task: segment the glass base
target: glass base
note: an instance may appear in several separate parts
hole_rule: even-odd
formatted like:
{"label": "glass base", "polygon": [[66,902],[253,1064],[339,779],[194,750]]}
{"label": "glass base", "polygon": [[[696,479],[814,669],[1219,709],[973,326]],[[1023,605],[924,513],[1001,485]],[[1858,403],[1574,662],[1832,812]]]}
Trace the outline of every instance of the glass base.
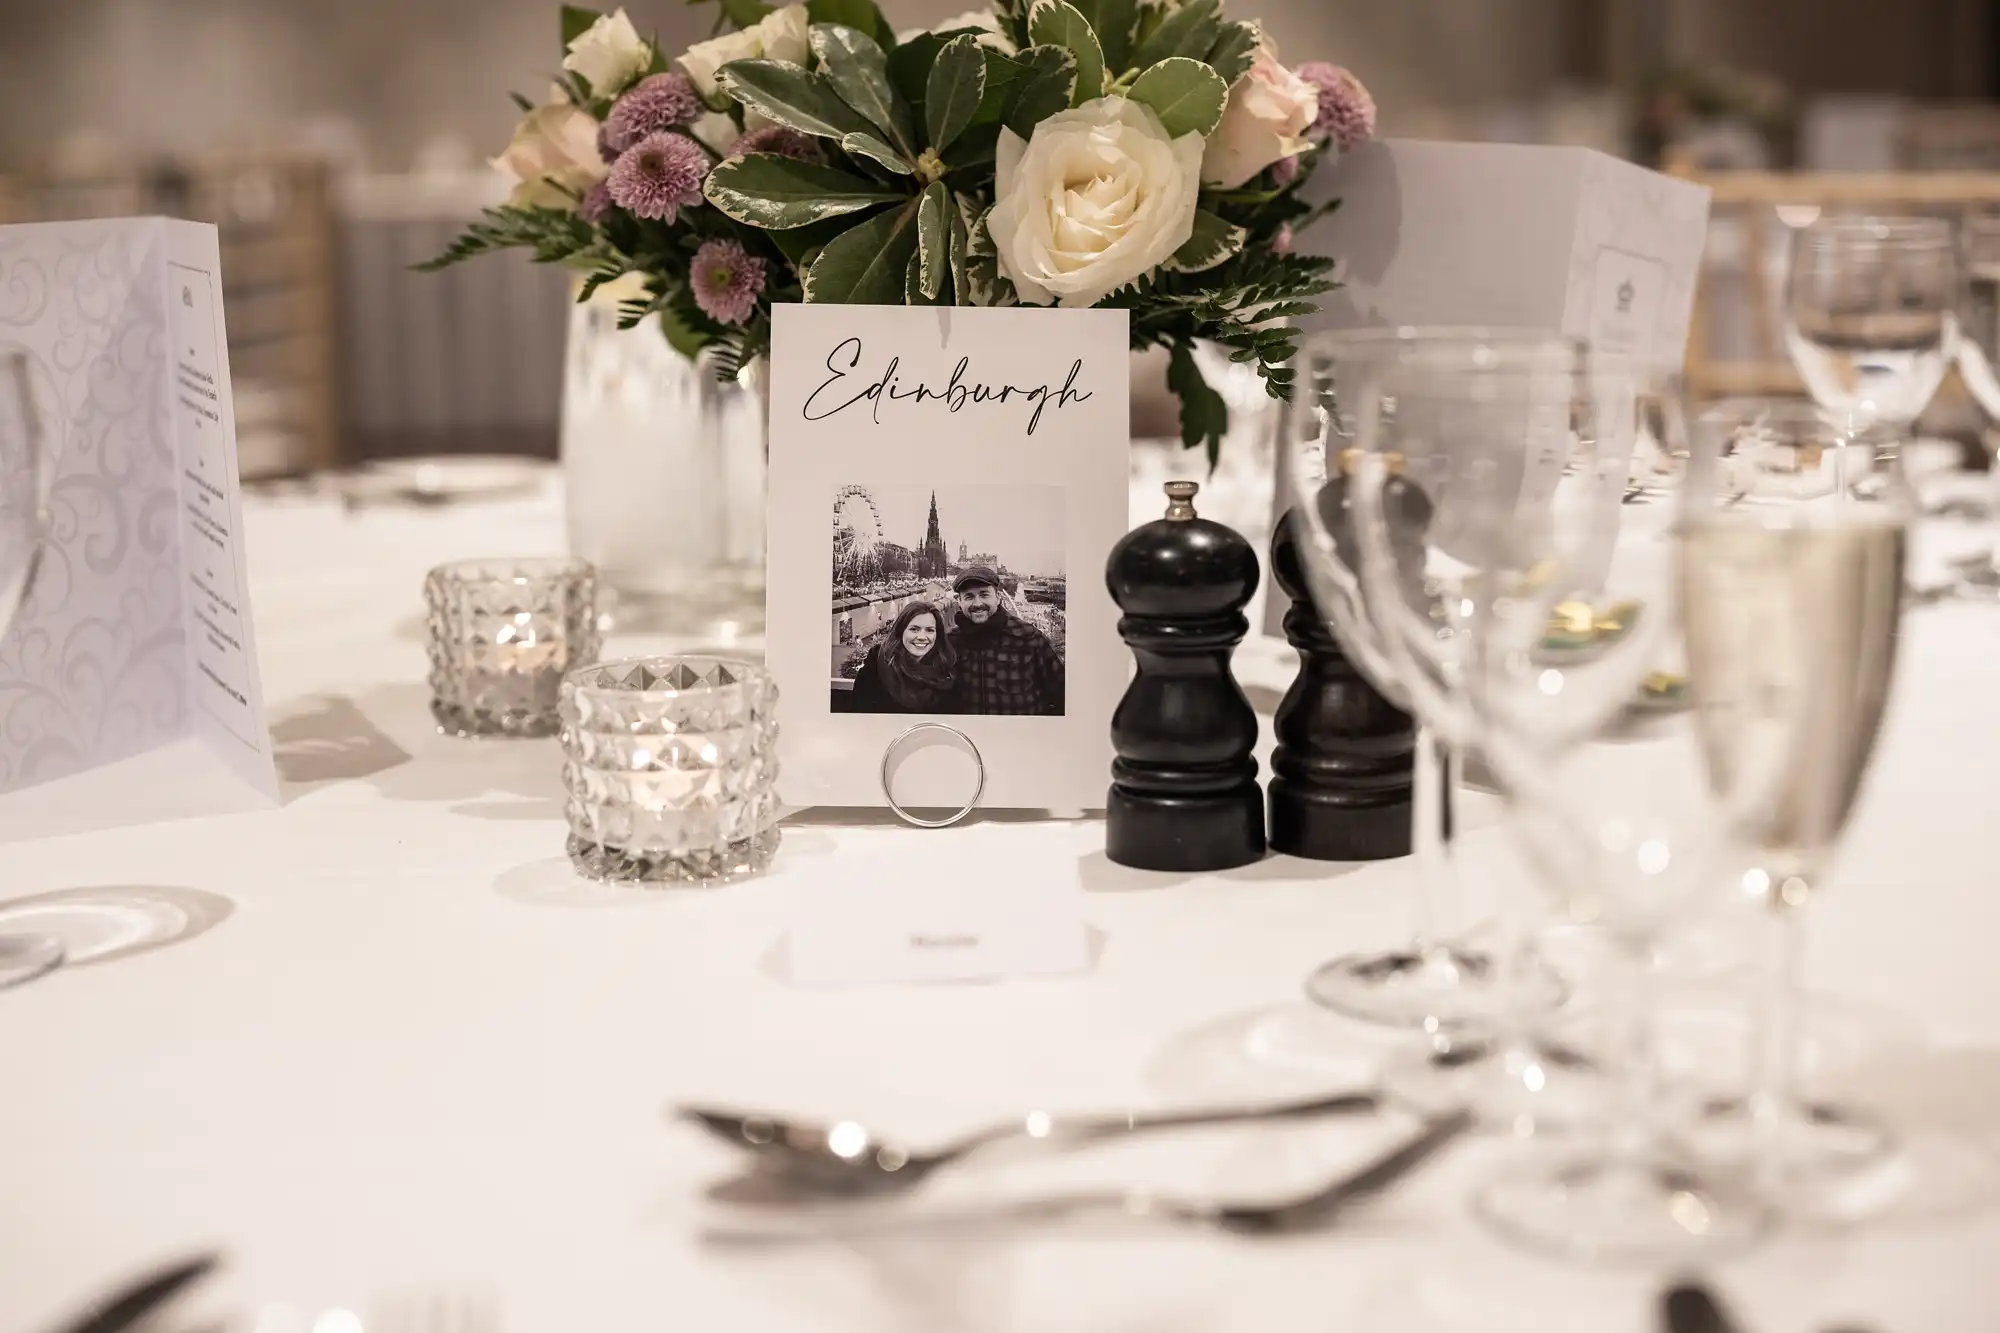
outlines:
{"label": "glass base", "polygon": [[1379,1083],[1387,1099],[1429,1119],[1464,1110],[1474,1115],[1481,1129],[1520,1138],[1563,1132],[1594,1123],[1601,1112],[1607,1080],[1588,1059],[1568,1048],[1529,1042],[1464,1041],[1438,1037],[1430,1050],[1394,1059],[1384,1066]]}
{"label": "glass base", "polygon": [[555,712],[533,713],[521,710],[499,711],[450,705],[434,699],[431,705],[431,712],[441,734],[463,738],[486,737],[538,738],[554,736],[560,731],[560,718]]}
{"label": "glass base", "polygon": [[1436,1033],[1488,1023],[1502,1012],[1545,1013],[1561,1005],[1567,992],[1563,982],[1546,967],[1535,965],[1505,995],[1489,954],[1449,946],[1425,950],[1348,955],[1326,962],[1307,977],[1304,989],[1311,1001],[1342,1016],[1381,1026],[1413,1028]]}
{"label": "glass base", "polygon": [[1882,1164],[1896,1148],[1895,1136],[1882,1121],[1850,1107],[1820,1102],[1795,1102],[1757,1108],[1740,1098],[1709,1101],[1680,1135],[1691,1149],[1711,1161],[1742,1166],[1765,1175],[1780,1192],[1844,1181]]}
{"label": "glass base", "polygon": [[1983,553],[1956,563],[1954,570],[1953,589],[1958,596],[1965,599],[1989,601],[2000,600],[2000,570],[1996,570],[1989,555]]}
{"label": "glass base", "polygon": [[760,874],[770,866],[781,841],[781,831],[775,827],[723,847],[692,849],[678,853],[637,853],[592,842],[572,834],[566,843],[571,862],[581,876],[595,881],[677,885],[709,885],[726,883]]}
{"label": "glass base", "polygon": [[60,966],[65,958],[65,947],[60,937],[43,934],[0,934],[0,990],[31,981]]}
{"label": "glass base", "polygon": [[1473,1196],[1473,1212],[1489,1229],[1507,1241],[1536,1253],[1586,1264],[1682,1262],[1738,1250],[1756,1241],[1771,1225],[1771,1212],[1754,1197],[1670,1160],[1614,1161],[1599,1157],[1574,1157],[1512,1167],[1486,1182]]}

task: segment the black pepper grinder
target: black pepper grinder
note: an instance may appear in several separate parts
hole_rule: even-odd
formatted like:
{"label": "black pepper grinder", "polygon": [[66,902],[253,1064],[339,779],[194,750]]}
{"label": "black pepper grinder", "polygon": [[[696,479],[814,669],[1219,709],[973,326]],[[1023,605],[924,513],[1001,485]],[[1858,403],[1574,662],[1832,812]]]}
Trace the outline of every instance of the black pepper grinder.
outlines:
{"label": "black pepper grinder", "polygon": [[1253,863],[1265,853],[1264,811],[1253,753],[1258,736],[1257,716],[1230,671],[1230,654],[1249,629],[1243,610],[1259,584],[1257,553],[1240,535],[1223,525],[1198,517],[1191,502],[1199,486],[1180,480],[1164,487],[1170,502],[1164,517],[1134,529],[1113,548],[1106,571],[1108,589],[1124,613],[1117,628],[1137,659],[1137,672],[1112,720],[1112,737],[1116,753],[1107,805],[1107,854],[1113,862],[1144,869],[1186,872],[1218,870]]}
{"label": "black pepper grinder", "polygon": [[1407,856],[1412,847],[1414,728],[1411,718],[1388,701],[1349,660],[1332,630],[1311,601],[1299,561],[1298,515],[1289,513],[1277,526],[1271,553],[1273,579],[1291,600],[1282,624],[1286,638],[1299,653],[1302,665],[1273,718],[1276,740],[1269,791],[1271,848],[1283,854],[1325,861],[1365,861]]}

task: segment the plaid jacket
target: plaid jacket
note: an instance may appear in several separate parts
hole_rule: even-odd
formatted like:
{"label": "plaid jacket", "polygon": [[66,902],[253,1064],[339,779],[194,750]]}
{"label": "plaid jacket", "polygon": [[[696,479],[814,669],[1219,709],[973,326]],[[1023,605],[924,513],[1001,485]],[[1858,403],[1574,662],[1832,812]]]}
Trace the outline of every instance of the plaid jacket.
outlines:
{"label": "plaid jacket", "polygon": [[1064,663],[1045,634],[1001,609],[988,627],[975,628],[962,618],[949,637],[958,655],[956,694],[958,713],[981,715],[1063,715],[1065,707]]}

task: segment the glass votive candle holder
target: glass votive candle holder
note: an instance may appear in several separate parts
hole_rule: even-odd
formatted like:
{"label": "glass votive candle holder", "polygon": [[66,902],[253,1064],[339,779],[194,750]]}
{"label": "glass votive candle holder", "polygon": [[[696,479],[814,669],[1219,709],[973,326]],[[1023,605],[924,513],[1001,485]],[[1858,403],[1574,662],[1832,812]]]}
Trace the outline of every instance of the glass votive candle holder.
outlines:
{"label": "glass votive candle holder", "polygon": [[595,611],[595,571],[588,563],[567,557],[465,560],[441,565],[428,573],[425,588],[433,715],[442,731],[457,735],[551,736],[559,731],[558,701],[564,674],[596,659],[602,644]]}
{"label": "glass votive candle holder", "polygon": [[717,657],[646,657],[604,663],[572,671],[562,684],[561,705],[568,853],[577,871],[589,879],[684,884],[718,883],[757,874],[768,867],[779,846],[775,708],[778,690],[767,669],[754,663]]}

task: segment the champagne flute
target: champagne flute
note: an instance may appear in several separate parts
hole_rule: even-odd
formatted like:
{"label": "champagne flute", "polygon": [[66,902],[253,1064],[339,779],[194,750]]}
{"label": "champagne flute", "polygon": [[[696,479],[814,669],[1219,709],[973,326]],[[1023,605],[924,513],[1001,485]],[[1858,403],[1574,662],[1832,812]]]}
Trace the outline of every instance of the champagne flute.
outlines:
{"label": "champagne flute", "polygon": [[1754,1162],[1778,1197],[1811,1188],[1880,1159],[1892,1145],[1888,1128],[1850,1108],[1801,1100],[1795,1088],[1799,994],[1799,914],[1817,893],[1835,856],[1873,756],[1897,656],[1908,530],[1916,513],[1915,497],[1893,463],[1858,445],[1845,427],[1798,405],[1752,403],[1710,413],[1703,421],[1725,453],[1714,485],[1688,487],[1681,575],[1691,682],[1711,804],[1733,845],[1729,873],[1763,918],[1755,1065],[1748,1097],[1711,1106],[1696,1134],[1711,1155]]}
{"label": "champagne flute", "polygon": [[[1990,453],[2000,426],[2000,381],[1995,368],[2000,362],[2000,215],[1966,217],[1960,230],[1965,279],[1956,362],[1965,384],[1990,422],[1986,435]],[[1958,566],[1955,589],[1960,596],[1984,600],[2000,599],[2000,495],[1989,504],[1988,523],[1993,529],[1986,551]],[[1989,491],[2000,486],[2000,456],[1989,460]]]}
{"label": "champagne flute", "polygon": [[[0,351],[0,636],[10,626],[32,586],[46,534],[48,495],[52,479],[45,434],[37,413],[27,357],[18,351]],[[0,989],[32,980],[60,965],[65,955],[61,939],[42,933],[0,932]]]}
{"label": "champagne flute", "polygon": [[[1786,285],[1786,341],[1791,358],[1817,405],[1856,429],[1879,434],[1884,457],[1900,456],[1900,443],[1930,402],[1956,350],[1959,296],[1957,249],[1950,225],[1936,218],[1826,217],[1794,233]],[[1872,471],[1860,484],[1877,485],[1882,474]]]}
{"label": "champagne flute", "polygon": [[[1444,937],[1441,918],[1463,897],[1453,846],[1449,805],[1458,770],[1458,753],[1435,729],[1419,724],[1413,780],[1414,938],[1402,949],[1342,955],[1318,967],[1306,981],[1307,996],[1329,1010],[1369,1023],[1422,1029],[1448,1045],[1452,1033],[1491,1019],[1502,1001],[1494,990],[1499,983],[1490,955]],[[1279,492],[1297,543],[1301,570],[1315,605],[1355,664],[1392,703],[1408,711],[1407,695],[1368,612],[1355,571],[1356,554],[1349,510],[1353,467],[1360,451],[1347,447],[1354,434],[1340,420],[1341,394],[1354,395],[1379,362],[1385,335],[1377,331],[1324,333],[1307,341],[1295,361],[1299,388],[1281,415],[1278,452]],[[1529,980],[1508,979],[1508,984],[1539,986],[1523,1003],[1553,1005],[1561,997],[1551,974],[1538,969]]]}

